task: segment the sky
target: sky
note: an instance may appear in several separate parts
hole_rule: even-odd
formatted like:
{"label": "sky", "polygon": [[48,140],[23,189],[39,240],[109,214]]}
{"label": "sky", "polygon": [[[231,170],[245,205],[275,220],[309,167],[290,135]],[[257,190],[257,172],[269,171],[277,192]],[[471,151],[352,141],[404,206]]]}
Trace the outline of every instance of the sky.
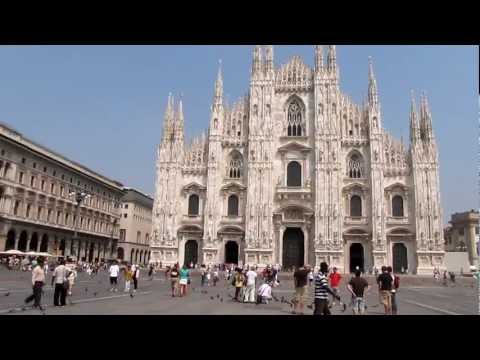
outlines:
{"label": "sky", "polygon": [[[155,154],[161,135],[163,118],[169,92],[178,97],[182,94],[187,139],[207,129],[219,59],[222,59],[226,100],[231,103],[248,92],[249,79],[253,46],[98,46],[0,46],[0,121],[10,125],[27,137],[129,187],[133,187],[150,194],[154,193]],[[433,118],[433,125],[439,148],[441,193],[445,224],[453,213],[478,208],[477,168],[479,111],[478,88],[478,49],[473,46],[337,46],[341,90],[359,104],[366,96],[368,81],[368,57],[372,55],[383,115],[383,126],[397,138],[403,137],[408,142],[410,91],[414,90],[418,99],[422,89],[427,93]],[[300,55],[308,65],[314,66],[314,46],[275,46],[275,63],[277,67],[287,62],[293,55]]]}

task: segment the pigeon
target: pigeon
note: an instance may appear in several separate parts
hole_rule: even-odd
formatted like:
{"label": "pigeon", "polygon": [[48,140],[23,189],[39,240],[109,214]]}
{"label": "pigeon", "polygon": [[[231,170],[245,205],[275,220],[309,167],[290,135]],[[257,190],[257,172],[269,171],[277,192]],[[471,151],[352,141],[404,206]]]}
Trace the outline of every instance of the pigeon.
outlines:
{"label": "pigeon", "polygon": [[209,297],[211,298],[209,299],[214,300],[214,297],[212,296]]}
{"label": "pigeon", "polygon": [[97,294],[97,292],[94,292],[93,295],[96,296]]}
{"label": "pigeon", "polygon": [[86,287],[85,290],[85,292],[88,292],[88,287]]}
{"label": "pigeon", "polygon": [[221,295],[217,294],[217,299],[221,297],[219,296]]}
{"label": "pigeon", "polygon": [[285,303],[285,299],[283,295],[281,298],[281,302],[284,303]]}
{"label": "pigeon", "polygon": [[10,294],[10,292],[8,292],[4,295],[7,296],[11,295]]}
{"label": "pigeon", "polygon": [[220,301],[223,302],[223,298],[224,297],[220,298]]}
{"label": "pigeon", "polygon": [[134,296],[133,293],[130,293],[130,296],[133,300]]}

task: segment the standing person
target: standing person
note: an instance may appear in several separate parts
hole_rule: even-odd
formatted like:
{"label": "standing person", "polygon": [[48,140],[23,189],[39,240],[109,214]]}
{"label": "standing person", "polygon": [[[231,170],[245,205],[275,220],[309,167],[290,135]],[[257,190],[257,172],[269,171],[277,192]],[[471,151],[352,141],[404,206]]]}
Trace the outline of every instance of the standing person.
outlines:
{"label": "standing person", "polygon": [[258,294],[257,301],[258,304],[268,304],[269,300],[273,299],[272,298],[272,284],[266,282],[260,286],[258,290]]}
{"label": "standing person", "polygon": [[386,265],[381,267],[382,273],[378,276],[377,281],[379,288],[379,296],[381,301],[384,306],[385,311],[385,315],[391,315],[391,292],[392,288],[393,280],[390,274],[389,274]]}
{"label": "standing person", "polygon": [[244,297],[244,302],[247,303],[255,303],[255,293],[257,273],[251,268],[247,271],[246,276],[246,287]]}
{"label": "standing person", "polygon": [[44,267],[44,273],[46,277],[48,274],[48,269],[49,267],[47,262],[46,260]]}
{"label": "standing person", "polygon": [[170,271],[171,289],[172,293],[172,297],[175,297],[177,290],[178,286],[179,272],[176,265],[174,265],[172,269]]}
{"label": "standing person", "polygon": [[58,306],[62,307],[66,305],[66,298],[68,287],[68,283],[67,276],[68,278],[67,270],[64,259],[59,259],[59,265],[55,269],[52,276],[52,280],[51,285],[54,286],[54,306]]}
{"label": "standing person", "polygon": [[42,289],[45,282],[45,273],[43,269],[44,263],[43,258],[38,258],[38,265],[33,269],[32,274],[32,278],[33,294],[26,298],[24,302],[27,304],[34,300],[34,308],[38,308],[42,311],[41,301]]}
{"label": "standing person", "polygon": [[110,279],[111,288],[110,291],[114,291],[116,292],[119,290],[117,289],[118,283],[118,277],[120,270],[116,260],[115,259],[109,269],[109,273]]}
{"label": "standing person", "polygon": [[240,301],[239,298],[240,292],[244,284],[245,279],[243,274],[240,268],[237,268],[236,271],[235,275],[234,275],[232,283],[235,288],[235,295],[234,300],[236,301]]}
{"label": "standing person", "polygon": [[134,285],[134,291],[133,289],[134,294],[137,290],[138,288],[138,282],[140,275],[140,268],[138,265],[134,265],[134,267],[132,271],[132,277]]}
{"label": "standing person", "polygon": [[355,271],[355,276],[350,281],[347,286],[347,290],[348,289],[352,295],[353,299],[353,313],[356,315],[363,315],[365,311],[365,302],[364,298],[365,298],[370,288],[367,280],[361,277],[361,271]]}
{"label": "standing person", "polygon": [[151,281],[153,280],[153,272],[154,268],[152,263],[151,265],[150,263],[149,268],[148,276]]}
{"label": "standing person", "polygon": [[398,310],[396,300],[396,294],[399,287],[400,280],[398,276],[393,274],[393,270],[391,266],[388,266],[387,269],[388,273],[391,275],[392,279],[391,301],[391,305],[392,315],[397,315]]}
{"label": "standing person", "polygon": [[329,309],[328,298],[329,293],[336,299],[340,302],[340,296],[329,286],[327,276],[329,269],[328,264],[323,261],[320,265],[320,269],[315,279],[315,298],[314,302],[315,306],[314,311],[314,315],[332,315]]}
{"label": "standing person", "polygon": [[[342,277],[337,271],[337,267],[333,267],[333,270],[329,277],[330,285],[330,286],[335,294],[338,295],[338,290]],[[335,304],[335,296],[332,296],[332,305],[330,306],[334,306]],[[358,270],[359,270],[358,266],[357,269]]]}
{"label": "standing person", "polygon": [[211,275],[211,271],[210,266],[208,266],[206,272],[206,280],[207,286],[210,286]]}
{"label": "standing person", "polygon": [[77,273],[75,269],[73,268],[72,268],[69,273],[68,276],[69,285],[68,290],[68,295],[71,296],[72,296],[72,292],[76,277],[77,277]]}
{"label": "standing person", "polygon": [[314,278],[314,276],[313,269],[311,269],[308,275],[309,285],[311,286],[313,282]]}
{"label": "standing person", "polygon": [[375,265],[374,270],[374,274],[377,279],[378,276],[378,269]]}
{"label": "standing person", "polygon": [[132,271],[132,269],[130,265],[128,265],[128,266],[125,273],[125,285],[124,292],[130,292],[130,287],[133,276]]}
{"label": "standing person", "polygon": [[217,268],[215,268],[213,274],[213,284],[216,288],[216,285],[219,280],[219,274]]}
{"label": "standing person", "polygon": [[206,278],[206,269],[204,265],[202,265],[201,268],[201,286],[203,287],[205,286]]}
{"label": "standing person", "polygon": [[297,271],[294,272],[294,277],[295,297],[293,302],[294,308],[291,314],[296,314],[298,309],[300,310],[299,314],[303,315],[304,304],[307,293],[307,288],[308,276],[310,269],[307,265],[306,267],[300,266]]}
{"label": "standing person", "polygon": [[187,287],[190,275],[190,271],[185,264],[179,272],[180,282],[179,280],[180,288],[180,297],[186,296],[187,292]]}
{"label": "standing person", "polygon": [[448,286],[447,279],[447,270],[445,270],[443,274],[443,284],[444,286]]}

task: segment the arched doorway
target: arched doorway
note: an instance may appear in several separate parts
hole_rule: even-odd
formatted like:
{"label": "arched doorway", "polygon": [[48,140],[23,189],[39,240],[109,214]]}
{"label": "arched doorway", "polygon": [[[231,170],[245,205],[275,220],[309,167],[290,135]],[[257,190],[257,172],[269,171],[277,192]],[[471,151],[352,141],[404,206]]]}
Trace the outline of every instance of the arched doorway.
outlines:
{"label": "arched doorway", "polygon": [[402,267],[405,271],[408,267],[407,249],[404,243],[394,243],[393,246],[392,250],[393,264],[393,271],[396,273],[402,273]]}
{"label": "arched doorway", "polygon": [[46,234],[45,233],[42,237],[42,239],[40,247],[40,252],[48,252],[48,235]]}
{"label": "arched doorway", "polygon": [[94,242],[90,243],[90,246],[88,256],[88,262],[92,262],[93,261],[94,253],[94,243],[92,243]]}
{"label": "arched doorway", "polygon": [[60,249],[59,247],[60,253],[63,256],[65,256],[66,240],[64,239],[62,239],[60,243]]}
{"label": "arched doorway", "polygon": [[139,250],[137,249],[135,253],[135,263],[139,262],[138,261],[139,254]]}
{"label": "arched doorway", "polygon": [[27,233],[26,231],[22,231],[20,235],[18,246],[18,250],[23,252],[27,251]]}
{"label": "arched doorway", "polygon": [[37,251],[38,243],[38,235],[37,233],[33,233],[31,239],[29,247],[29,251]]}
{"label": "arched doorway", "polygon": [[7,235],[7,239],[5,247],[5,251],[11,250],[15,248],[15,235],[16,235],[14,230],[10,230]]}
{"label": "arched doorway", "polygon": [[117,250],[117,258],[121,260],[125,259],[124,258],[124,249],[121,247],[120,246]]}
{"label": "arched doorway", "polygon": [[136,250],[132,249],[131,250],[130,259],[130,263],[133,263],[134,261],[134,251]]}
{"label": "arched doorway", "polygon": [[191,262],[195,265],[197,264],[198,260],[198,245],[197,241],[193,240],[188,240],[185,244],[185,249],[184,264],[188,266]]}
{"label": "arched doorway", "polygon": [[282,268],[288,269],[294,267],[299,267],[304,265],[304,236],[303,231],[299,228],[289,228],[284,232],[283,239],[283,256]]}
{"label": "arched doorway", "polygon": [[143,251],[140,251],[140,255],[139,262],[141,264],[143,264]]}
{"label": "arched doorway", "polygon": [[225,245],[225,263],[228,264],[238,264],[239,252],[239,247],[236,241],[228,241]]}
{"label": "arched doorway", "polygon": [[357,267],[363,272],[364,272],[364,248],[362,244],[358,243],[353,243],[350,247],[350,271],[351,273],[355,272],[355,271]]}

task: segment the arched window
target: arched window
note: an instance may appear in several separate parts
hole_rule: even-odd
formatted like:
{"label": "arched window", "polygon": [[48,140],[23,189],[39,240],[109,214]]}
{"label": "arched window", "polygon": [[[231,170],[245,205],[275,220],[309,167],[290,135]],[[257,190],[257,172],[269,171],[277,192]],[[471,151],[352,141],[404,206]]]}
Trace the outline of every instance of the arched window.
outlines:
{"label": "arched window", "polygon": [[136,240],[137,244],[141,243],[141,232],[139,231],[137,231],[137,238]]}
{"label": "arched window", "polygon": [[243,164],[243,160],[242,156],[239,152],[235,151],[231,154],[230,159],[230,161],[227,170],[227,177],[231,178],[232,179],[237,179],[241,178],[242,174]]}
{"label": "arched window", "polygon": [[239,202],[238,197],[235,195],[231,195],[228,199],[228,216],[238,216],[238,212]]}
{"label": "arched window", "polygon": [[347,163],[347,176],[350,178],[362,178],[363,174],[363,166],[362,161],[360,156],[356,154],[353,154],[350,158]]}
{"label": "arched window", "polygon": [[362,215],[362,201],[360,197],[356,195],[355,195],[351,197],[350,202],[350,216],[353,217],[361,217]]}
{"label": "arched window", "polygon": [[293,161],[288,164],[287,169],[287,186],[290,187],[301,187],[302,185],[302,181],[301,166],[298,162],[294,161]]}
{"label": "arched window", "polygon": [[191,194],[189,198],[188,211],[188,215],[191,216],[198,216],[199,214],[199,199],[198,195],[194,194]]}
{"label": "arched window", "polygon": [[392,216],[395,217],[402,217],[404,216],[404,212],[403,199],[401,196],[397,195],[393,197],[392,202]]}
{"label": "arched window", "polygon": [[292,101],[288,108],[287,114],[288,126],[287,131],[287,135],[294,137],[303,135],[302,122],[302,113],[300,105],[297,101]]}

